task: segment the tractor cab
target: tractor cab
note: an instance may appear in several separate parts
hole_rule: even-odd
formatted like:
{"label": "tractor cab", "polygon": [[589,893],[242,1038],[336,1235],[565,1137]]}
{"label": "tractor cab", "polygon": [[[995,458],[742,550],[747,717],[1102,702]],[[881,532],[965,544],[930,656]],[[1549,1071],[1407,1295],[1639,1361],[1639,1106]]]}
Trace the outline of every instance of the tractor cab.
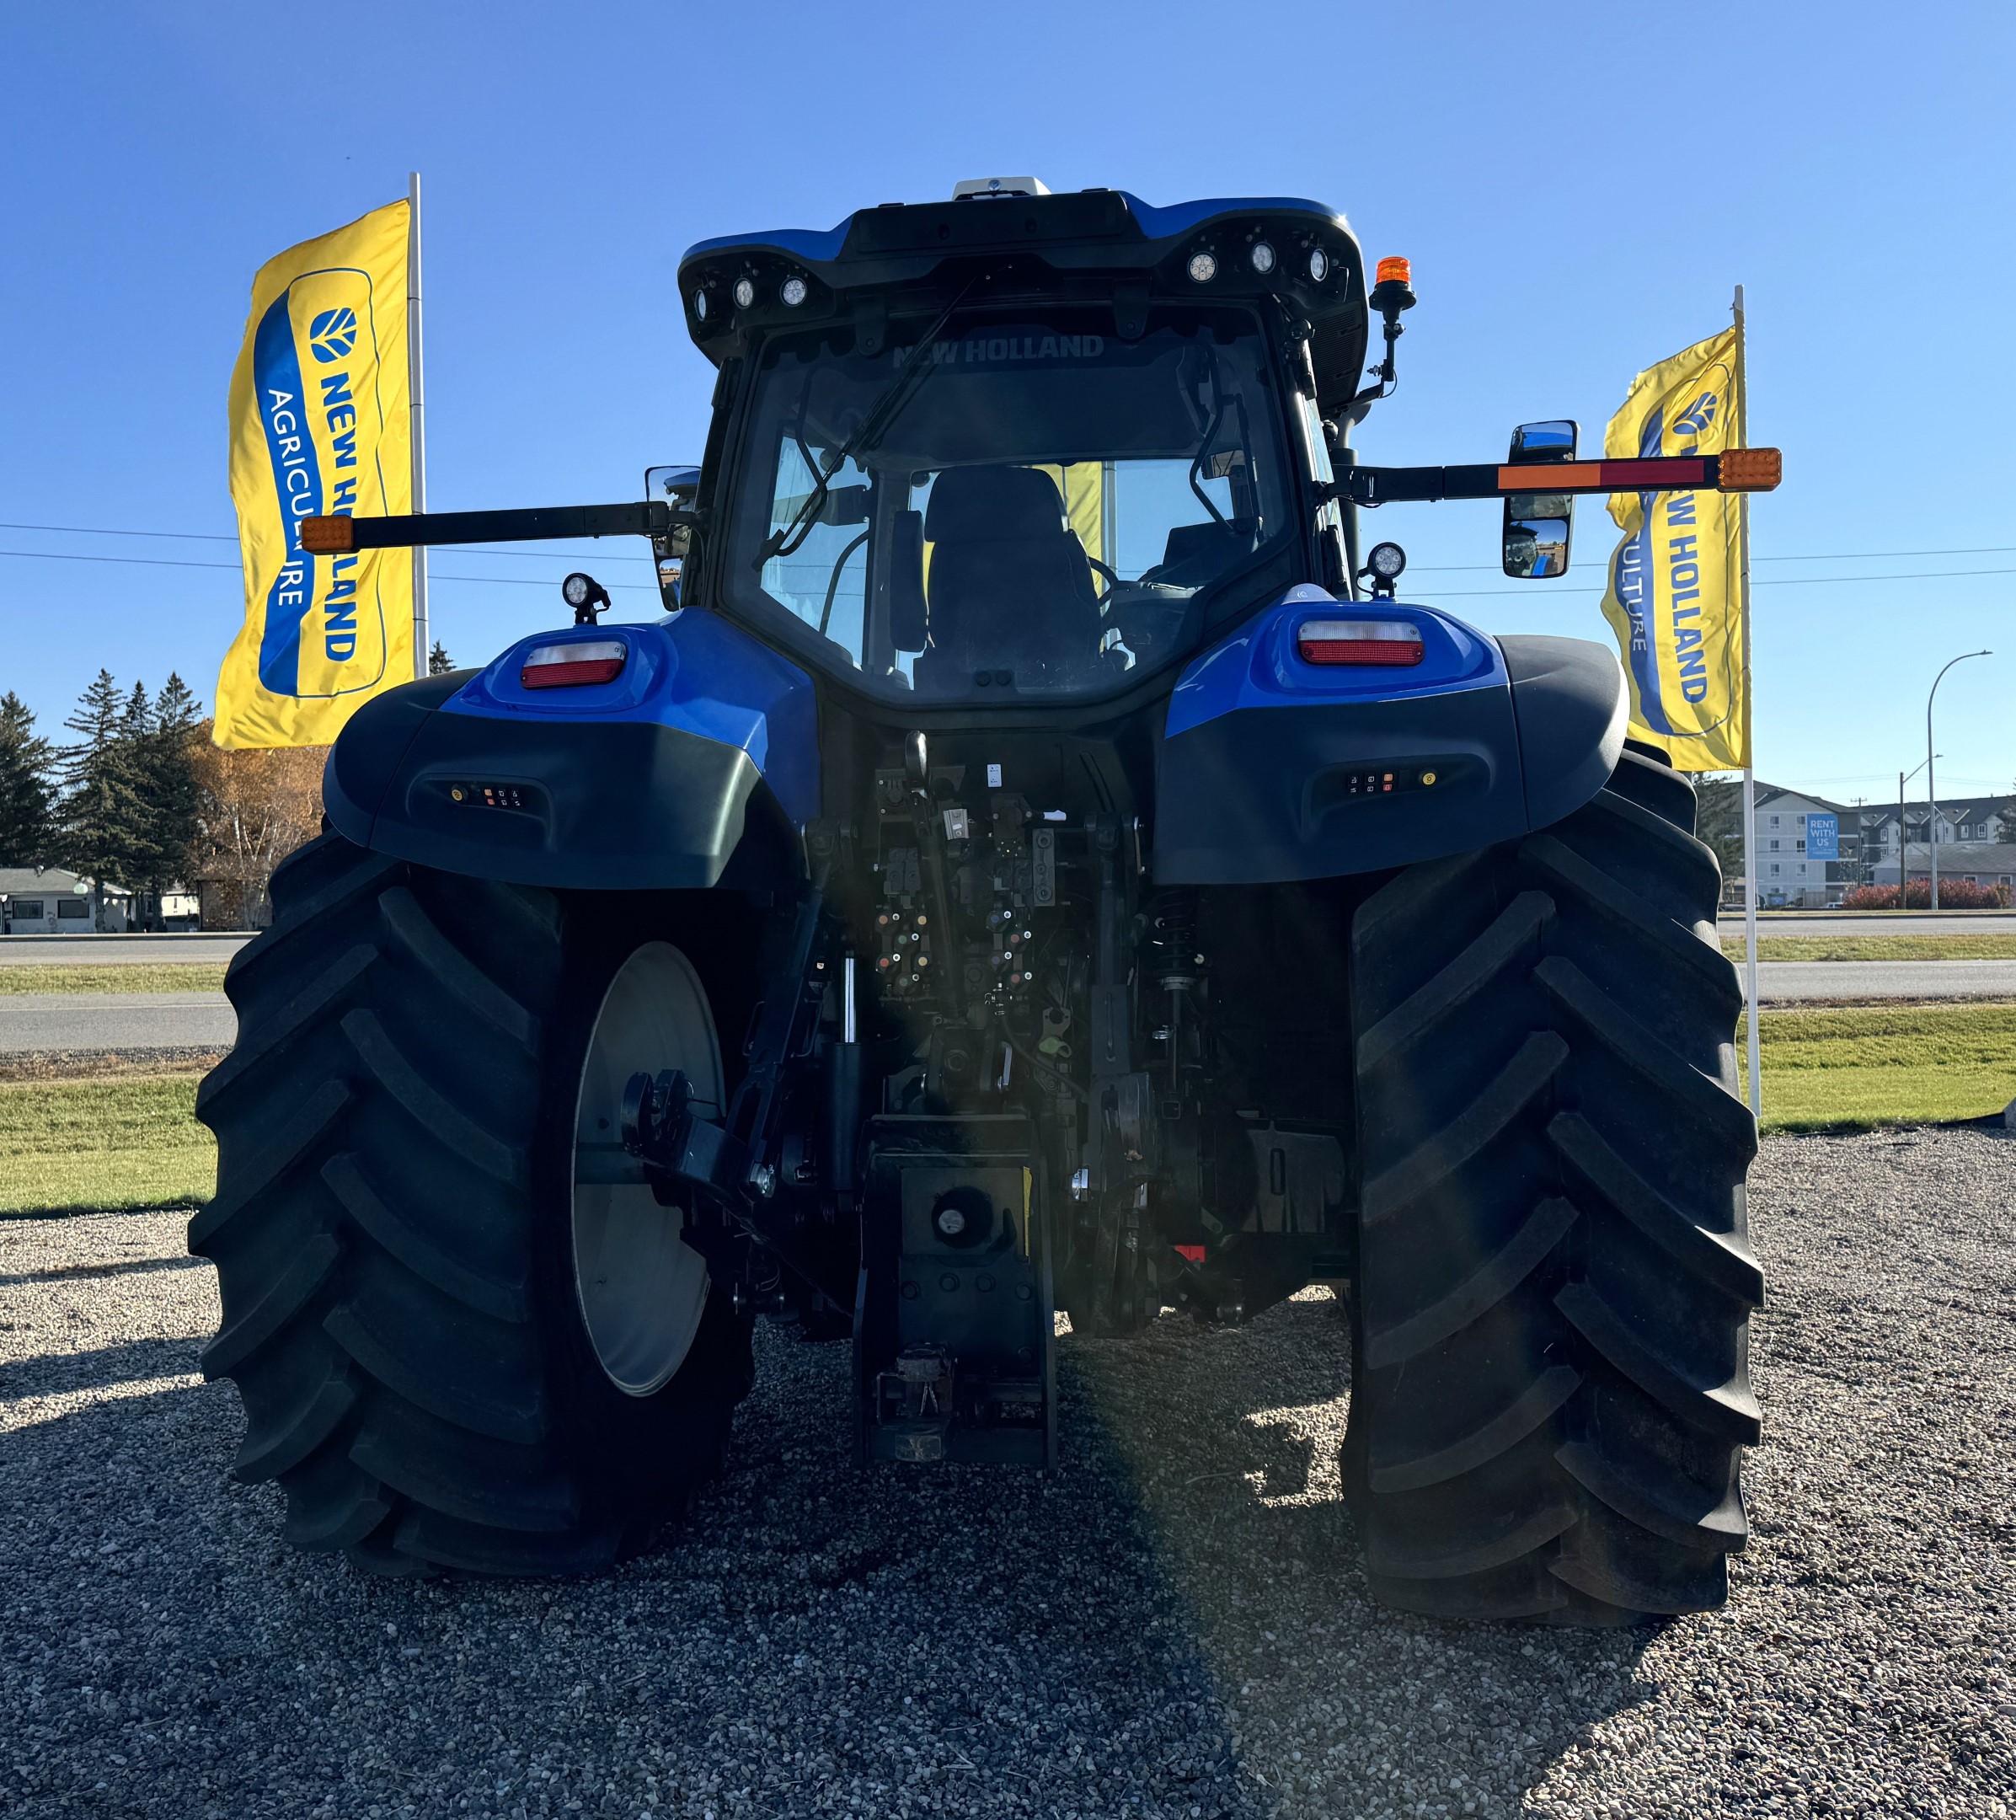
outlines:
{"label": "tractor cab", "polygon": [[721,367],[728,410],[699,485],[699,507],[712,510],[704,598],[775,647],[842,686],[888,704],[1004,705],[1091,699],[1133,688],[1195,650],[1209,629],[1237,620],[1297,581],[1345,580],[1337,517],[1316,491],[1333,478],[1323,418],[1348,403],[1366,324],[1361,259],[1345,223],[1313,201],[1206,202],[1158,210],[1116,190],[1053,196],[1027,178],[963,183],[953,202],[864,210],[829,235],[782,234],[703,244],[682,262],[680,285],[693,340]]}

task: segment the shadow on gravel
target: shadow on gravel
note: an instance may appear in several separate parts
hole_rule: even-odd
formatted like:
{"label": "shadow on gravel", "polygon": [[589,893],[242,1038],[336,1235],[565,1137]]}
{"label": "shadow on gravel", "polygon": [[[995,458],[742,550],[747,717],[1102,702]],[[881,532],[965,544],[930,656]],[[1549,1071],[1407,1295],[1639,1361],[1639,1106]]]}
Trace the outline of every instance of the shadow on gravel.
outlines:
{"label": "shadow on gravel", "polygon": [[70,1353],[50,1353],[0,1362],[0,1405],[22,1399],[112,1387],[123,1384],[186,1374],[198,1370],[201,1342],[187,1339],[147,1341]]}
{"label": "shadow on gravel", "polygon": [[[278,1495],[228,1481],[241,1416],[227,1385],[97,1403],[0,1437],[0,1725],[24,1743],[0,1755],[0,1808],[54,1814],[521,1814],[1169,1816],[1505,1813],[1592,1723],[1631,1702],[1632,1639],[1438,1626],[1372,1607],[1336,1484],[1347,1348],[1332,1303],[1293,1303],[1233,1333],[1166,1320],[1136,1342],[1063,1342],[1066,1468],[1056,1475],[963,1469],[856,1474],[847,1459],[847,1350],[762,1331],[758,1387],[740,1416],[730,1471],[655,1551],[604,1581],[386,1582],[282,1546]],[[50,1391],[190,1368],[193,1341],[130,1345],[35,1363]]]}
{"label": "shadow on gravel", "polygon": [[[131,1259],[115,1262],[81,1265],[8,1274],[0,1274],[0,1288],[36,1283],[110,1278],[133,1273],[209,1268],[206,1260],[193,1257]],[[8,1218],[31,1218],[35,1215],[9,1214]]]}
{"label": "shadow on gravel", "polygon": [[1132,1502],[1164,1579],[1184,1596],[1190,1632],[1216,1681],[1244,1771],[1285,1813],[1320,1815],[1508,1813],[1600,1724],[1647,1697],[1634,1670],[1656,1631],[1596,1633],[1442,1623],[1388,1611],[1371,1602],[1338,1468],[1349,1394],[1349,1329],[1329,1293],[1317,1289],[1237,1330],[1206,1330],[1168,1316],[1136,1341],[1066,1341],[1078,1395],[1132,1484]]}

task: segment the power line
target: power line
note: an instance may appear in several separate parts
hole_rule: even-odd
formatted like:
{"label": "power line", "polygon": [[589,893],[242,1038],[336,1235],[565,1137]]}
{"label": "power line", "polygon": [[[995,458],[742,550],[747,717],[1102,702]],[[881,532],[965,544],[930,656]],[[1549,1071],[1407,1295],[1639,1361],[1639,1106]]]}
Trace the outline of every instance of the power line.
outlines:
{"label": "power line", "polygon": [[[1959,579],[2016,574],[2016,567],[1969,570],[1923,571],[1876,575],[1844,575],[1752,581],[1756,587],[1810,585],[1846,585],[1924,579]],[[109,556],[82,554],[0,550],[0,558],[51,560],[146,566],[169,566],[242,572],[241,565],[171,559]],[[450,582],[547,586],[556,585],[551,580],[433,574],[430,579]],[[1534,598],[1519,590],[1499,588],[1486,590],[1437,590],[1437,598]],[[649,592],[656,592],[650,584],[615,582],[607,585],[617,589]],[[473,554],[536,554],[539,553],[477,551]],[[631,560],[644,559],[617,556],[615,559]],[[571,559],[558,554],[547,559]]]}
{"label": "power line", "polygon": [[[2016,554],[2016,546],[1983,546],[1869,552],[1839,552],[1752,556],[1751,563],[1840,560],[1876,560],[1992,554]],[[221,533],[197,533],[0,522],[0,530],[22,530],[45,533],[237,543],[237,537]],[[548,559],[549,553],[473,546],[455,546],[463,553],[524,559]],[[1440,573],[1499,572],[1495,565],[1417,565],[1415,574]],[[649,561],[646,557],[596,551],[610,559],[628,561]],[[2003,570],[1963,571],[1972,575],[2009,572]],[[33,554],[40,553],[0,552],[3,554]],[[570,554],[553,551],[555,557]]]}
{"label": "power line", "polygon": [[[242,565],[183,559],[110,556],[78,554],[0,550],[0,557],[129,565],[170,566],[242,573]],[[556,581],[513,576],[475,576],[433,573],[431,581],[548,587],[558,586]],[[648,592],[658,592],[649,585],[617,582],[606,585],[613,588]]]}
{"label": "power line", "polygon": [[[37,533],[238,543],[238,537],[217,533],[193,533],[82,527],[56,526],[0,522],[0,529],[18,529]],[[460,553],[523,559],[545,560],[561,559],[591,553],[495,549],[478,546],[455,546]],[[650,559],[612,551],[591,553],[606,559],[648,563]],[[0,554],[35,554],[40,553],[0,552]]]}
{"label": "power line", "polygon": [[[1960,571],[1926,571],[1874,575],[1850,575],[1752,580],[1752,587],[1811,585],[1842,585],[1925,579],[1951,579],[2016,574],[2016,567]],[[1535,597],[1507,588],[1474,591],[1436,590],[1436,599],[1478,597],[1532,599]],[[1561,593],[1540,597],[1561,598]],[[1576,585],[1586,588],[1587,582]]]}
{"label": "power line", "polygon": [[[1751,555],[1751,562],[1795,562],[1857,559],[1885,559],[1987,554],[2016,554],[2016,546],[1992,546],[1987,547],[1858,553],[1820,553],[1790,555]],[[1414,568],[1414,573],[1500,572],[1495,565],[1423,565]]]}

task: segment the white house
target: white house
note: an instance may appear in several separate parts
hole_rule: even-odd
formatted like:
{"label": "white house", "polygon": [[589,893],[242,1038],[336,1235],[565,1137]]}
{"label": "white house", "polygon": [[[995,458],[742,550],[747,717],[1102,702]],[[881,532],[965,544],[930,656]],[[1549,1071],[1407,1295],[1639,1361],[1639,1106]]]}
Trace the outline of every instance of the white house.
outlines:
{"label": "white house", "polygon": [[[77,875],[60,868],[0,868],[0,931],[8,934],[87,934],[94,929],[89,884]],[[124,929],[126,918],[113,900],[108,899],[107,923],[109,927]]]}

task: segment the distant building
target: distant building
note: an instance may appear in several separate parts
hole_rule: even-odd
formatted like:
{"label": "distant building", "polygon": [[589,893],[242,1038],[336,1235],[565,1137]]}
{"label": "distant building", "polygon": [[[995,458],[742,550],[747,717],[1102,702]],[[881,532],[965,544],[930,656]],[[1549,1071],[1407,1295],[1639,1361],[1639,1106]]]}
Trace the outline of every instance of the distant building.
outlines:
{"label": "distant building", "polygon": [[1766,907],[1820,907],[1840,903],[1845,891],[1861,881],[1864,831],[1858,807],[1759,782],[1757,789],[1754,841],[1757,902]]}
{"label": "distant building", "polygon": [[[8,934],[87,934],[94,931],[92,882],[71,871],[54,866],[43,868],[0,868],[0,929]],[[109,886],[103,890],[104,929],[121,932],[128,926],[131,894]]]}
{"label": "distant building", "polygon": [[[2016,843],[1980,842],[1941,843],[1938,852],[1938,873],[1942,883],[1960,881],[2008,887],[2016,894]],[[1912,881],[1930,879],[1930,848],[1915,841],[1906,849],[1908,875]],[[1886,859],[1878,859],[1874,864],[1872,883],[1896,886],[1898,881],[1898,867],[1894,849]]]}
{"label": "distant building", "polygon": [[[94,933],[92,881],[63,868],[0,868],[0,934],[82,934]],[[134,926],[135,918],[132,893],[108,884],[102,887],[102,930],[110,933],[125,933]],[[158,905],[162,927],[169,929],[197,928],[198,904],[194,895],[171,891],[162,894]]]}

